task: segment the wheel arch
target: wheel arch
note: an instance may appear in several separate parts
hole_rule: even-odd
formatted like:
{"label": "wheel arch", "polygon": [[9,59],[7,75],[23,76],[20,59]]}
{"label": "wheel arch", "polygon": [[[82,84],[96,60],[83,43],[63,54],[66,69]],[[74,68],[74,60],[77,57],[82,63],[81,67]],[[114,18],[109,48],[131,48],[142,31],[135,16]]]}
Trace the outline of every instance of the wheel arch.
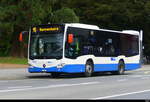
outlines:
{"label": "wheel arch", "polygon": [[93,62],[92,58],[90,58],[86,60],[86,64],[87,62],[91,62],[93,65],[94,68],[94,60]]}
{"label": "wheel arch", "polygon": [[94,62],[92,58],[90,58],[86,60],[85,64],[85,66],[87,62],[91,62],[92,63],[93,71],[94,73]]}
{"label": "wheel arch", "polygon": [[118,63],[121,61],[125,64],[125,63],[124,59],[120,59]]}

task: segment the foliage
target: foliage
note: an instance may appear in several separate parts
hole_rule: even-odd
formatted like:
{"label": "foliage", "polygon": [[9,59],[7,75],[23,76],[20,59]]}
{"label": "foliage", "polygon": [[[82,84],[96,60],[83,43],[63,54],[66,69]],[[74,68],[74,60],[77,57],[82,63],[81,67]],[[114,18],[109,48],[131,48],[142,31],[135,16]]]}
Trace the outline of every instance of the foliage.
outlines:
{"label": "foliage", "polygon": [[79,19],[76,15],[72,9],[68,8],[63,8],[61,9],[56,11],[52,14],[51,19],[51,23],[78,23],[79,21]]}
{"label": "foliage", "polygon": [[83,0],[85,1],[78,0],[67,0],[69,4],[65,3],[63,6],[72,8],[76,13],[79,17],[81,23],[93,24],[97,25],[101,28],[117,30],[128,30],[126,29],[133,30],[139,30],[137,31],[143,30],[144,34],[143,45],[145,46],[144,53],[145,55],[150,56],[150,28],[149,30],[150,24],[150,1],[146,0],[91,0]]}
{"label": "foliage", "polygon": [[145,49],[144,51],[145,55],[149,55],[150,57],[150,28],[149,30],[150,22],[150,1],[146,0],[0,0],[0,55],[10,55],[19,56],[21,55],[17,55],[21,52],[21,44],[19,44],[18,39],[18,34],[22,31],[26,31],[28,30],[30,26],[38,24],[44,24],[49,22],[52,23],[68,23],[77,22],[96,25],[100,26],[100,28],[103,28],[117,30],[122,30],[129,29],[136,30],[140,31],[142,29],[144,33],[144,43]]}
{"label": "foliage", "polygon": [[22,58],[14,57],[0,57],[1,61],[0,59],[0,63],[7,64],[22,64],[27,65],[27,61],[28,62],[26,58]]}
{"label": "foliage", "polygon": [[[1,0],[0,3],[0,56],[12,55],[13,56],[20,56],[24,55],[20,52],[22,52],[22,44],[19,43],[18,38],[20,32],[23,31],[28,31],[30,26],[40,24],[51,22],[52,20],[48,18],[51,18],[52,10],[52,4],[53,6],[56,2],[56,0],[15,0]],[[68,8],[64,8],[55,12],[54,10],[55,17],[59,19],[59,20],[56,19],[55,18],[53,23],[58,23],[60,19],[60,17],[56,17],[62,15],[64,19],[65,20],[61,20],[61,24],[63,21],[65,22],[69,21],[70,22],[77,21],[78,23],[78,18],[72,10]],[[71,18],[69,19],[68,20],[68,15]]]}

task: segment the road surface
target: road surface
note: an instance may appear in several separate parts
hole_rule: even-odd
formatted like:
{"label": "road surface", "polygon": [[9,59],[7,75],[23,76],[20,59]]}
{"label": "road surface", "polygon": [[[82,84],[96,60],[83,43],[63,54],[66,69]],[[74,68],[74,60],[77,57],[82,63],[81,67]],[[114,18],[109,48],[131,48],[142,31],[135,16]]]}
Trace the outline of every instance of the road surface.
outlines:
{"label": "road surface", "polygon": [[29,73],[27,72],[27,68],[7,69],[0,69],[0,99],[58,99],[86,99],[97,100],[103,99],[107,100],[118,99],[122,100],[123,99],[150,100],[150,65],[142,65],[144,66],[140,69],[132,71],[128,71],[123,75],[112,75],[108,73],[102,74],[99,73],[94,75],[93,77],[84,77],[80,75],[63,75],[58,78],[53,78],[47,73]]}

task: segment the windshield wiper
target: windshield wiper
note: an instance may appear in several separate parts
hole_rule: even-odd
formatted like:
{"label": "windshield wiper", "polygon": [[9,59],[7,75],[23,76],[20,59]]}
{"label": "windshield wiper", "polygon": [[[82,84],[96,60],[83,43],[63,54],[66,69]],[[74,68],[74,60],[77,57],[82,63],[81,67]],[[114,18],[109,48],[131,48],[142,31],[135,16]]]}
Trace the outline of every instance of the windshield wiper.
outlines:
{"label": "windshield wiper", "polygon": [[62,56],[56,56],[57,61],[58,60],[62,58]]}
{"label": "windshield wiper", "polygon": [[29,59],[34,60],[34,57],[32,56],[29,57],[31,58]]}

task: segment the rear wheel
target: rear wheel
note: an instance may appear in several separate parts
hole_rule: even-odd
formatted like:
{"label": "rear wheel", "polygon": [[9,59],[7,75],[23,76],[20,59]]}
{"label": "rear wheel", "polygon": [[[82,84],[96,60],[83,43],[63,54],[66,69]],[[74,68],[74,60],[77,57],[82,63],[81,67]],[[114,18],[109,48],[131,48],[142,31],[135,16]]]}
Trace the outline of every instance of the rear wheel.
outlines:
{"label": "rear wheel", "polygon": [[112,73],[112,74],[119,75],[123,75],[125,71],[125,66],[124,61],[120,60],[118,64],[118,70],[113,72]]}
{"label": "rear wheel", "polygon": [[91,61],[87,61],[86,65],[85,66],[85,71],[84,75],[87,77],[88,77],[92,76],[93,70],[93,63]]}

